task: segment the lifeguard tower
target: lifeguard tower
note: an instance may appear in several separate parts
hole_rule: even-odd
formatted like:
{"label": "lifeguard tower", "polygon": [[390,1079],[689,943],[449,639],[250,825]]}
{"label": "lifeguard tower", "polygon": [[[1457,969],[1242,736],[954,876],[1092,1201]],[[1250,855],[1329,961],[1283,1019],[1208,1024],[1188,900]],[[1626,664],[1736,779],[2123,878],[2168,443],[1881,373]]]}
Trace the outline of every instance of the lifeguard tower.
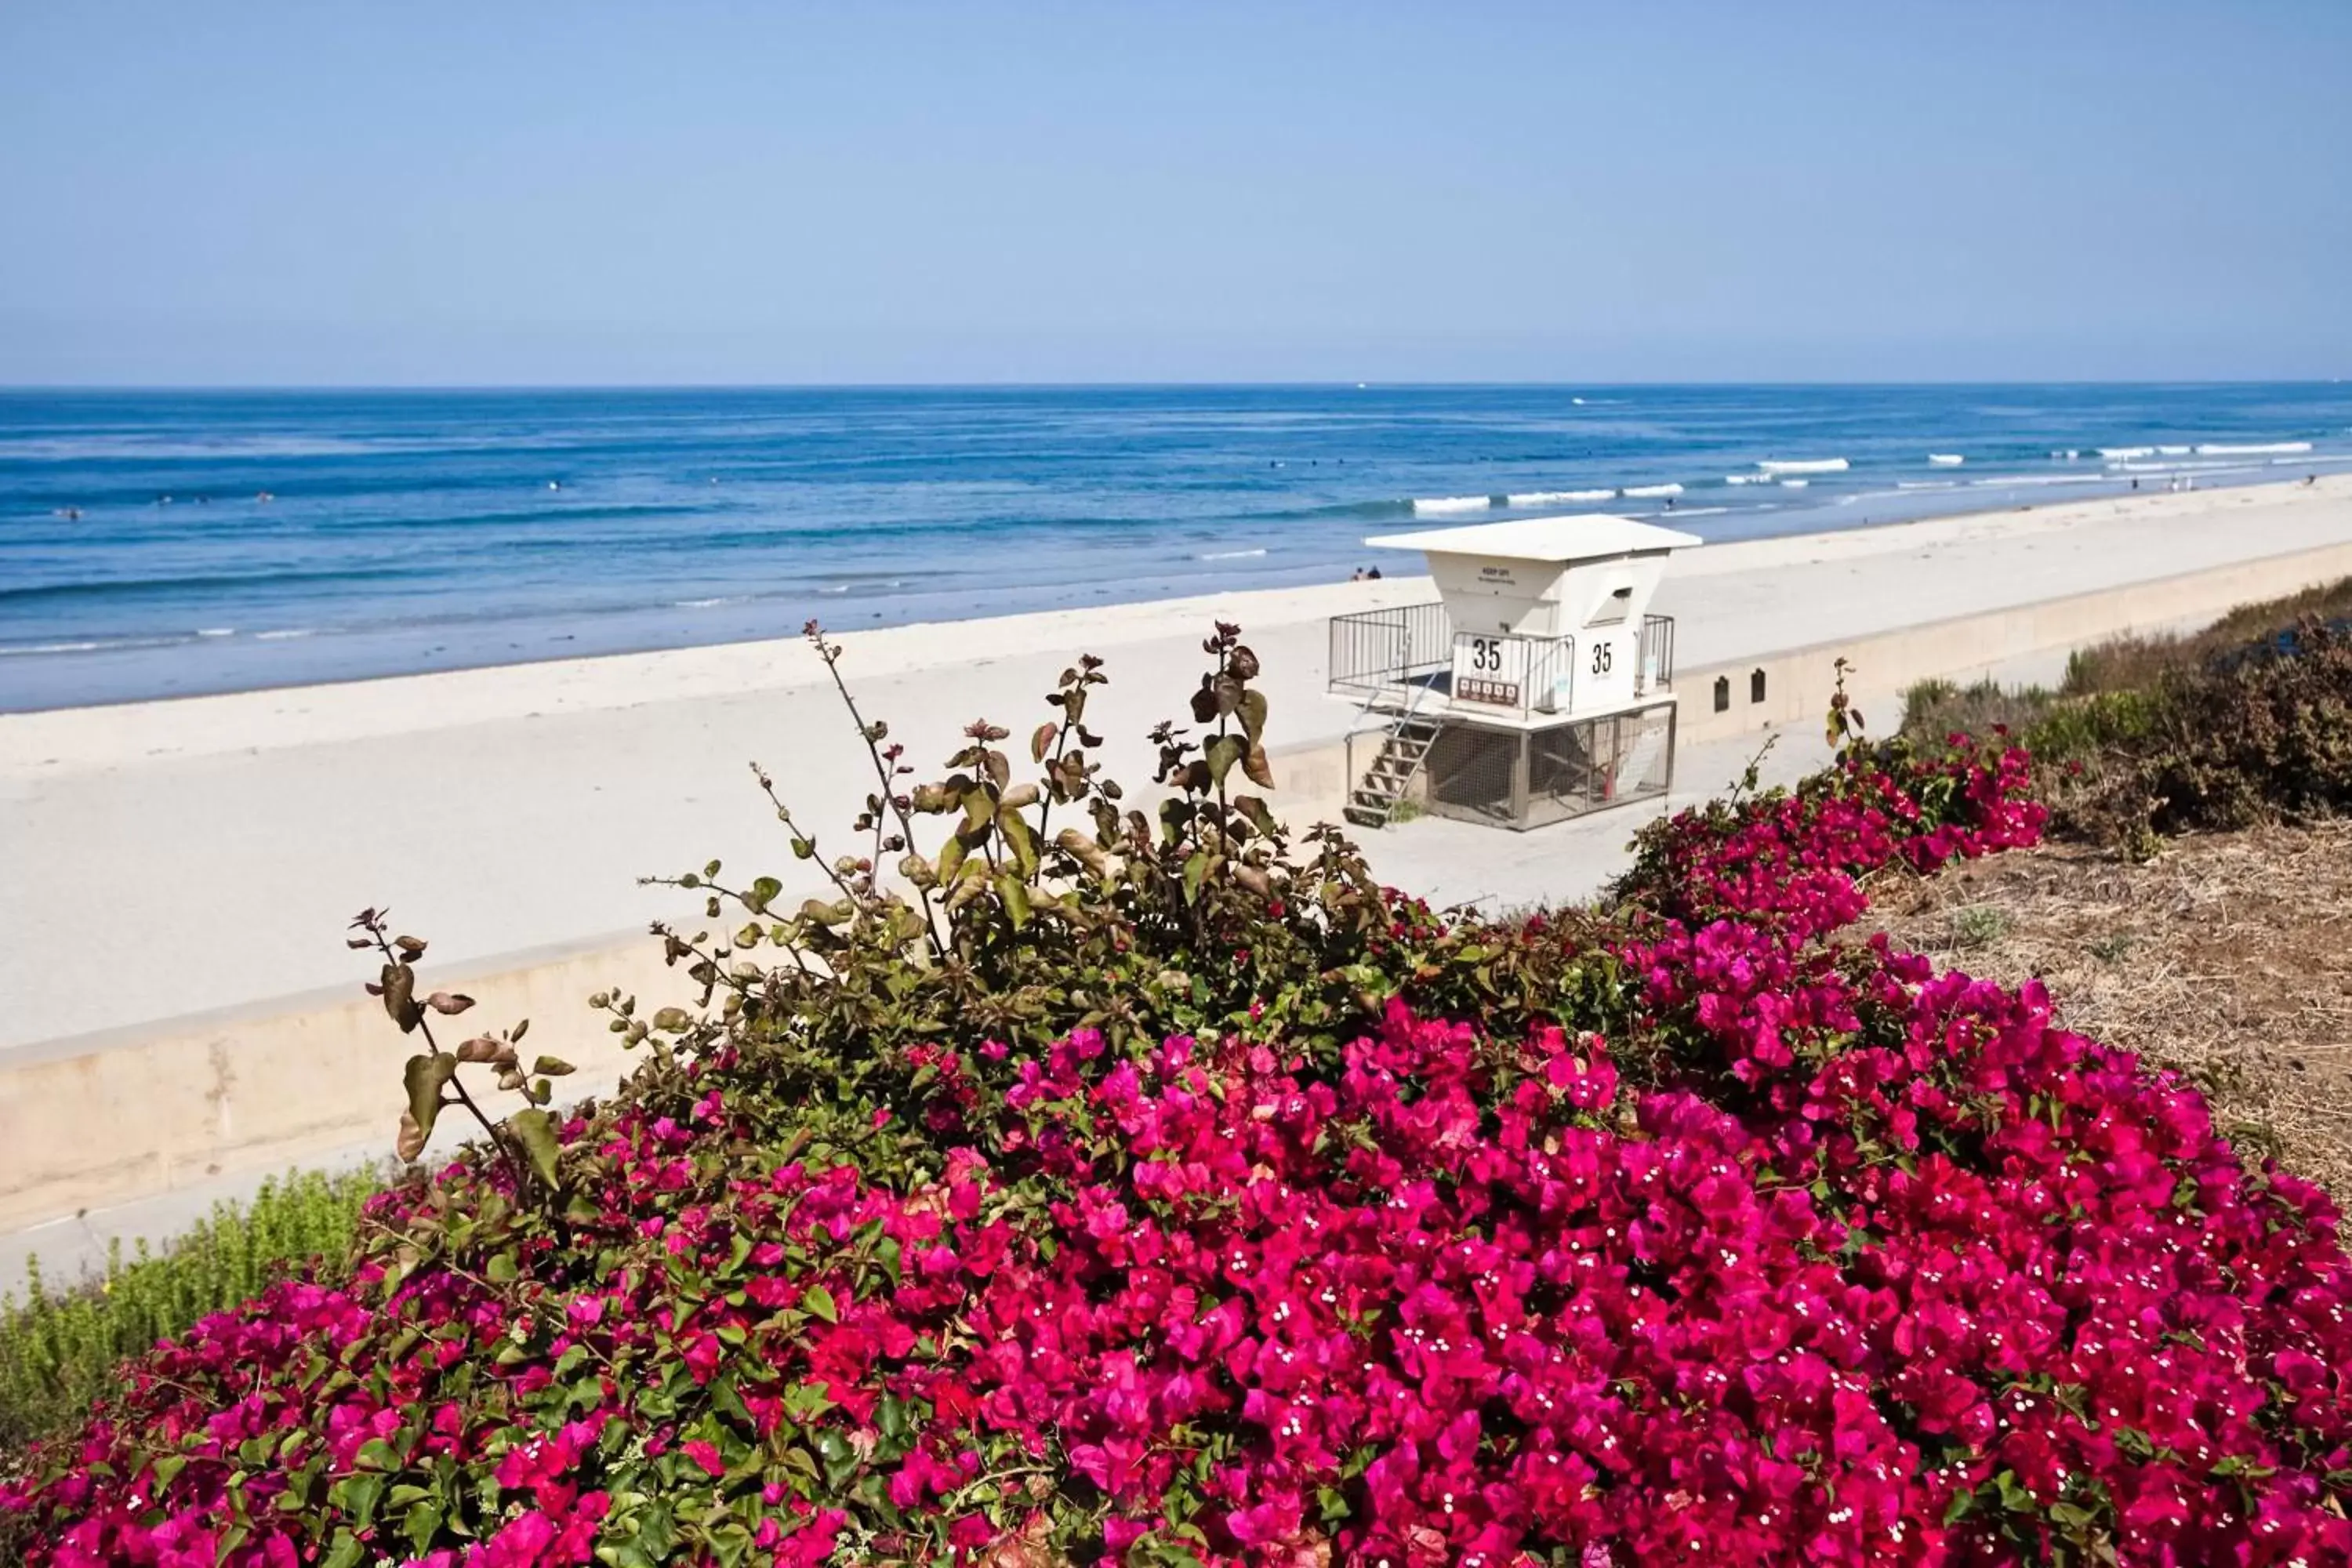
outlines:
{"label": "lifeguard tower", "polygon": [[1696,536],[1607,514],[1503,521],[1368,538],[1370,547],[1423,551],[1441,596],[1440,601],[1336,616],[1330,622],[1329,691],[1359,702],[1361,715],[1348,737],[1350,820],[1381,826],[1407,801],[1436,815],[1524,829],[1665,793],[1671,788],[1675,727],[1672,618],[1646,612],[1671,551],[1703,543]]}

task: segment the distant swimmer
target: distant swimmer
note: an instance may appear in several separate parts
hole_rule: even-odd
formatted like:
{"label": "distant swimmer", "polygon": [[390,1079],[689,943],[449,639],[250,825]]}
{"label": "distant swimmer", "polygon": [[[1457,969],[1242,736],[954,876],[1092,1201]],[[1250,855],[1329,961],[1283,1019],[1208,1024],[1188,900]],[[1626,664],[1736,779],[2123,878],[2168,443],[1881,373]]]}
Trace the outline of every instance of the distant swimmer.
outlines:
{"label": "distant swimmer", "polygon": [[275,498],[273,492],[264,489],[256,493],[255,500],[259,503],[268,503],[273,501]]}
{"label": "distant swimmer", "polygon": [[53,515],[67,521],[79,521],[82,516],[81,510],[77,507],[68,507],[55,511]]}
{"label": "distant swimmer", "polygon": [[547,489],[551,491],[560,490],[561,487],[560,482],[555,480],[551,480],[547,482]]}

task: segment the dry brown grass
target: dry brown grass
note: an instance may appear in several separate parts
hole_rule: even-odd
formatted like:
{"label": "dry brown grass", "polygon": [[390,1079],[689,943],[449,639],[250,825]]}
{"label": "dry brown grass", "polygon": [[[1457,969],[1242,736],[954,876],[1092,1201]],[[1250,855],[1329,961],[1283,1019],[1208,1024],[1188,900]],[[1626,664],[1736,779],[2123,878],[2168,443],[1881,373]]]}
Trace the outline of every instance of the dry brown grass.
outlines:
{"label": "dry brown grass", "polygon": [[2352,1204],[2352,820],[2266,827],[2170,839],[2154,860],[2134,865],[2079,846],[2057,845],[1996,857],[1928,879],[1883,882],[1873,889],[1875,925],[1944,966],[2011,984],[2041,976],[2067,1027],[2185,1071],[2210,1098],[2218,1127],[2251,1159],[2268,1153]]}

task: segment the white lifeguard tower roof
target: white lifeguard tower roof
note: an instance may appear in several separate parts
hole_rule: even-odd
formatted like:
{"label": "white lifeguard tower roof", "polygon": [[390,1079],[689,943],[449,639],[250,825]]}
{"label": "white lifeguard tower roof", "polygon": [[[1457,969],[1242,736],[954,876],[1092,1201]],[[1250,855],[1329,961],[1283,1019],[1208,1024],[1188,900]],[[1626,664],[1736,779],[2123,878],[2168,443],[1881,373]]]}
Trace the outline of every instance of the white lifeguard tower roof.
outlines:
{"label": "white lifeguard tower roof", "polygon": [[1698,536],[1611,514],[1587,514],[1506,521],[1371,537],[1363,542],[1370,547],[1412,550],[1426,552],[1557,563],[1694,547],[1705,543]]}

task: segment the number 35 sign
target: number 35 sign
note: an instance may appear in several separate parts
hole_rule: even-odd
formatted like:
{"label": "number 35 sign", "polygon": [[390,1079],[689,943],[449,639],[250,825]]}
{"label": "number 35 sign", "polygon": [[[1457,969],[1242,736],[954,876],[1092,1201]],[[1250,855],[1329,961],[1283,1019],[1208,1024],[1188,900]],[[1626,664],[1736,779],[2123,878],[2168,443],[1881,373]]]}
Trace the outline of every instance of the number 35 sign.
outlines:
{"label": "number 35 sign", "polygon": [[1529,644],[1521,638],[1456,634],[1454,649],[1452,694],[1456,701],[1518,710],[1525,704]]}
{"label": "number 35 sign", "polygon": [[1454,647],[1452,694],[1455,702],[1535,711],[1582,711],[1627,700],[1633,695],[1634,663],[1631,640],[1607,632],[1558,642],[1457,633]]}

